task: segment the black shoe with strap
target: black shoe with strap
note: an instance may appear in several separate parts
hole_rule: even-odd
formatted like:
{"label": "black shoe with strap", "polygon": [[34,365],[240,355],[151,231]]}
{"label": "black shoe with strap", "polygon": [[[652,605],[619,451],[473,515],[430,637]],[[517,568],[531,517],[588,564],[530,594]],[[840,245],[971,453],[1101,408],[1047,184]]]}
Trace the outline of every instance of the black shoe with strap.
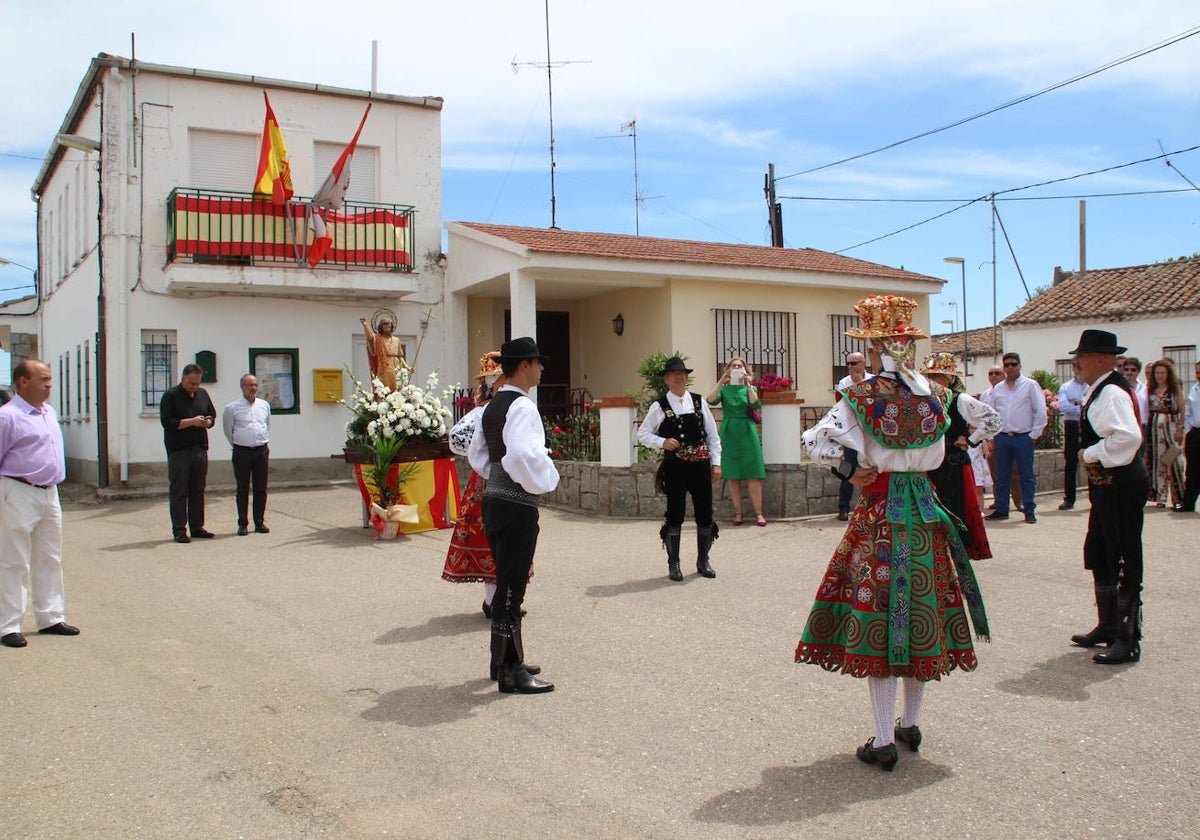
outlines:
{"label": "black shoe with strap", "polygon": [[891,772],[898,761],[898,753],[894,743],[877,748],[873,747],[874,736],[862,746],[857,748],[856,755],[859,760],[869,764],[878,764],[883,771]]}

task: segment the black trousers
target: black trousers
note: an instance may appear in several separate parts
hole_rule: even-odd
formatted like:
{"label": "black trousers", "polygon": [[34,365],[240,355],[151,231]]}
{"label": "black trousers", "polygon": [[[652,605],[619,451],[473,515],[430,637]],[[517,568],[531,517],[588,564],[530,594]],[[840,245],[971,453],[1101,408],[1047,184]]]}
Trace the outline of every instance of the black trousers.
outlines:
{"label": "black trousers", "polygon": [[204,510],[208,455],[207,450],[197,447],[168,452],[169,507],[173,533],[177,535],[183,533],[187,527],[193,532],[203,529],[205,519]]}
{"label": "black trousers", "polygon": [[496,567],[496,591],[492,603],[494,631],[498,625],[502,632],[520,623],[520,613],[536,548],[539,531],[539,511],[537,507],[516,503],[484,495],[481,505],[481,515]]}
{"label": "black trousers", "polygon": [[1076,490],[1078,467],[1079,460],[1078,455],[1080,447],[1079,436],[1079,421],[1065,420],[1063,424],[1064,434],[1064,455],[1065,459],[1064,472],[1064,501],[1073,505],[1076,500]]}
{"label": "black trousers", "polygon": [[1138,594],[1141,590],[1144,575],[1142,534],[1144,513],[1150,482],[1147,478],[1126,483],[1107,485],[1089,485],[1090,512],[1084,547],[1084,566],[1092,572],[1098,586],[1120,586],[1123,593]]}
{"label": "black trousers", "polygon": [[266,510],[269,463],[269,446],[264,444],[258,447],[233,446],[232,465],[236,483],[237,524],[241,529],[248,526],[247,512],[251,486],[253,486],[253,521],[256,526],[263,525]]}
{"label": "black trousers", "polygon": [[1185,437],[1184,454],[1187,462],[1186,467],[1186,480],[1183,504],[1185,509],[1194,510],[1200,493],[1200,429],[1191,429]]}
{"label": "black trousers", "polygon": [[667,499],[666,522],[669,527],[678,527],[682,525],[686,514],[686,498],[689,493],[692,498],[694,521],[698,527],[709,527],[712,523],[712,474],[710,461],[687,462],[674,458],[667,458],[662,466]]}

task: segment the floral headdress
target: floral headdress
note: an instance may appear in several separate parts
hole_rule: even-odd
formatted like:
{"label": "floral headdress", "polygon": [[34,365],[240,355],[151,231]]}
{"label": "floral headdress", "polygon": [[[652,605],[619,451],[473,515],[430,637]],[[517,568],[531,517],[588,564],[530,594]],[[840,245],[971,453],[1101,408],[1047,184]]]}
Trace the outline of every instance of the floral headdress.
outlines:
{"label": "floral headdress", "polygon": [[496,375],[502,373],[502,368],[498,360],[500,355],[499,350],[491,350],[481,356],[479,362],[479,371],[476,378],[483,378]]}

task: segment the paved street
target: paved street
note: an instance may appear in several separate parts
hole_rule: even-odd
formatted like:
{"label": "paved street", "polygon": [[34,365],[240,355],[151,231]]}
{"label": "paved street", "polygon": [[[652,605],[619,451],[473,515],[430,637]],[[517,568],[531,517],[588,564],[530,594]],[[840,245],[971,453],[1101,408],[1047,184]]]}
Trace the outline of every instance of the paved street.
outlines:
{"label": "paved street", "polygon": [[[724,529],[711,557],[719,577],[669,583],[654,521],[608,520],[545,510],[525,629],[527,654],[559,688],[542,696],[500,695],[486,677],[489,625],[480,612],[482,585],[441,581],[448,530],[376,544],[362,528],[356,491],[339,486],[275,492],[268,513],[271,534],[236,537],[233,496],[210,497],[208,526],[219,538],[180,546],[171,541],[165,498],[66,505],[68,620],[83,628],[79,638],[31,636],[25,650],[0,649],[5,789],[0,801],[0,835],[12,838],[484,838],[857,838],[886,836],[964,838],[1193,838],[1200,780],[1193,664],[1200,614],[1200,518],[1147,508],[1146,636],[1141,664],[1104,668],[1067,640],[1095,623],[1090,580],[1079,559],[1087,512],[1058,513],[1056,497],[1041,497],[1040,524],[1003,523],[989,529],[996,559],[976,564],[994,634],[975,673],[953,674],[927,691],[921,753],[906,752],[890,775],[856,761],[853,750],[872,734],[865,682],[792,663],[792,653],[821,574],[843,528],[831,518]],[[695,538],[689,524],[683,540],[691,557]]]}

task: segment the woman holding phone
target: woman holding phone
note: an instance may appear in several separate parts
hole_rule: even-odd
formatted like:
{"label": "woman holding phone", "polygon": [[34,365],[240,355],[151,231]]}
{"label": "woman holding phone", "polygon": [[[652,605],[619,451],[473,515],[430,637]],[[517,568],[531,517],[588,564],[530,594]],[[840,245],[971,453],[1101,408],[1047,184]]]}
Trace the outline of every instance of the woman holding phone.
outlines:
{"label": "woman holding phone", "polygon": [[742,486],[744,482],[755,513],[756,525],[764,527],[767,523],[762,511],[762,482],[765,477],[765,466],[755,417],[751,417],[751,411],[757,412],[762,405],[756,388],[753,384],[753,373],[744,358],[736,357],[729,361],[723,373],[706,397],[710,405],[722,405],[723,413],[719,431],[722,447],[722,473],[730,488],[734,511],[733,526],[743,525],[743,499]]}

